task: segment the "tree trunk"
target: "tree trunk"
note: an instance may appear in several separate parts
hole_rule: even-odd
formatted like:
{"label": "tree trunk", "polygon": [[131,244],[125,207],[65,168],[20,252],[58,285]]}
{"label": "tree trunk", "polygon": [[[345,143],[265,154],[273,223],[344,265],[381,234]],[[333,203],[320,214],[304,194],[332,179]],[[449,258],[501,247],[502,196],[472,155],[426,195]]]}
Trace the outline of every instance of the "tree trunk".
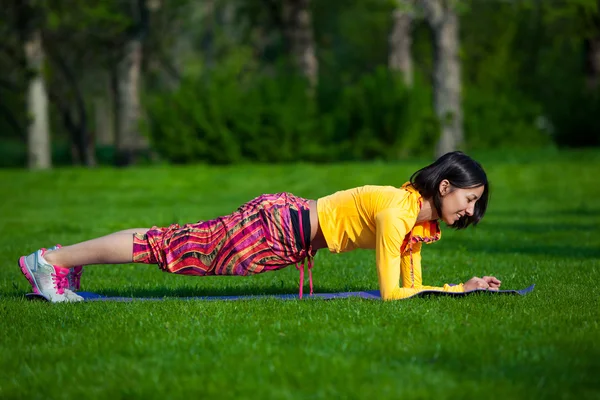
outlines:
{"label": "tree trunk", "polygon": [[456,150],[463,145],[464,140],[463,131],[463,121],[461,101],[461,77],[459,53],[459,18],[452,6],[439,0],[422,0],[417,3],[424,9],[427,20],[433,31],[435,55],[433,79],[434,101],[434,108],[440,124],[441,133],[436,148],[436,155],[440,156],[448,152]]}
{"label": "tree trunk", "polygon": [[318,62],[316,56],[315,47],[312,29],[310,6],[310,0],[285,0],[283,4],[283,14],[284,34],[288,43],[291,55],[301,74],[307,78],[312,91],[316,87],[318,80]]}
{"label": "tree trunk", "polygon": [[119,91],[118,87],[119,83],[119,76],[118,69],[115,62],[109,69],[109,75],[110,105],[113,117],[112,122],[114,138],[114,144],[115,160],[112,161],[116,164],[118,164],[117,144],[120,136],[119,131],[119,122],[121,119],[121,114],[119,106]]}
{"label": "tree trunk", "polygon": [[114,134],[111,108],[109,106],[106,96],[98,96],[94,101],[94,112],[96,140],[98,145],[105,147],[114,145]]}
{"label": "tree trunk", "polygon": [[88,116],[84,96],[80,86],[81,84],[73,67],[69,65],[68,61],[55,51],[53,54],[54,61],[64,76],[72,91],[73,100],[70,104],[60,100],[60,95],[55,97],[57,106],[61,109],[65,126],[71,135],[71,146],[74,164],[82,164],[89,167],[93,167],[97,165],[95,153],[95,144],[93,132],[90,132],[88,124]]}
{"label": "tree trunk", "polygon": [[84,123],[86,124],[82,126],[83,131],[80,134],[88,139],[83,142],[84,161],[87,167],[96,167],[98,164],[96,156],[96,147],[95,132],[89,130],[87,122]]}
{"label": "tree trunk", "polygon": [[143,43],[149,28],[149,11],[146,0],[131,0],[134,24],[131,34],[124,47],[123,56],[117,67],[117,102],[118,112],[117,116],[116,147],[117,157],[116,161],[118,165],[127,165],[135,163],[141,155],[149,152],[149,142],[141,133],[139,127],[141,115],[140,92]]}
{"label": "tree trunk", "polygon": [[437,146],[436,152],[438,156],[458,149],[463,143],[463,120],[461,102],[461,85],[459,51],[459,22],[457,14],[452,10],[447,10],[445,17],[434,34],[436,43],[436,52],[434,78],[434,107],[441,124],[441,136]]}
{"label": "tree trunk", "polygon": [[104,89],[100,95],[96,97],[94,103],[95,135],[97,144],[101,146],[114,146],[115,143],[114,114],[112,105],[114,100],[112,98],[112,91],[109,76],[104,75],[105,80]]}
{"label": "tree trunk", "polygon": [[139,128],[139,124],[141,112],[140,107],[140,80],[142,52],[142,45],[141,40],[133,39],[126,44],[124,57],[118,68],[118,82],[117,86],[119,111],[117,125],[118,127],[116,145],[118,164],[125,165],[134,163],[139,155],[148,150],[148,142],[141,134]]}
{"label": "tree trunk", "polygon": [[52,167],[48,114],[48,98],[43,74],[44,54],[40,30],[34,30],[25,41],[24,47],[28,69],[32,75],[28,85],[27,103],[28,113],[31,119],[28,128],[28,167],[31,169],[48,169]]}
{"label": "tree trunk", "polygon": [[586,82],[587,88],[591,91],[597,91],[600,84],[600,0],[597,0],[597,5],[595,14],[592,19],[593,23],[592,31],[593,33],[592,37],[586,40]]}
{"label": "tree trunk", "polygon": [[403,75],[405,84],[409,87],[412,87],[413,81],[413,66],[411,54],[411,46],[412,42],[411,31],[411,26],[412,18],[407,9],[399,7],[394,10],[392,15],[393,21],[393,25],[392,30],[389,36],[389,58],[388,62],[390,70],[401,72]]}
{"label": "tree trunk", "polygon": [[593,91],[598,89],[600,81],[600,37],[594,37],[586,40],[586,85],[589,91]]}

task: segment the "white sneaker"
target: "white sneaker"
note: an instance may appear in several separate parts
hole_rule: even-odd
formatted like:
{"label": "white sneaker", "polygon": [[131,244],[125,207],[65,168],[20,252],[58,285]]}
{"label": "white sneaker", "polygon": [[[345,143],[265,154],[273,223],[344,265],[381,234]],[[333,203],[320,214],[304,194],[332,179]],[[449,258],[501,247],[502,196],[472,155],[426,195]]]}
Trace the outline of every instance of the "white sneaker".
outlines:
{"label": "white sneaker", "polygon": [[69,269],[51,265],[42,257],[47,250],[43,248],[27,256],[22,256],[19,260],[19,265],[23,273],[30,283],[34,293],[41,295],[51,302],[72,302],[83,301],[83,298],[70,290],[68,281]]}

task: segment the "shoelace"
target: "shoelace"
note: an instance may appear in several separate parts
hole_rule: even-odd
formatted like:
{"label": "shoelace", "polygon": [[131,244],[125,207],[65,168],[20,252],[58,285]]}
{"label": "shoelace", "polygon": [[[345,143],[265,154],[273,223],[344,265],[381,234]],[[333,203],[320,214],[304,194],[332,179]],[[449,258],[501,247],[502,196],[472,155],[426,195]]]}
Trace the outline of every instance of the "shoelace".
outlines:
{"label": "shoelace", "polygon": [[69,288],[68,274],[60,274],[59,272],[55,272],[51,274],[54,285],[56,288],[58,294],[64,294],[64,290],[68,288]]}
{"label": "shoelace", "polygon": [[[80,282],[83,271],[83,267],[81,266],[76,266],[71,269],[70,274],[69,274],[72,280],[72,282],[67,285],[66,288],[76,291],[80,289]],[[56,244],[54,248],[50,250],[53,250],[62,248],[61,244]],[[46,251],[46,248],[42,250]]]}

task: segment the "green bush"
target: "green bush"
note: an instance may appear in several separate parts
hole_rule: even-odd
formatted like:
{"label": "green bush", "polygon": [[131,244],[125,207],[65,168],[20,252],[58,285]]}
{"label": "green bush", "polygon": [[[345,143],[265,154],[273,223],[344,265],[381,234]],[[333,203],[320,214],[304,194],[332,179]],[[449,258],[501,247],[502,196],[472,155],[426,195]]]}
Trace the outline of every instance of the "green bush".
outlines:
{"label": "green bush", "polygon": [[546,147],[551,143],[552,139],[549,130],[545,128],[545,118],[542,106],[515,91],[511,92],[507,91],[497,92],[490,89],[481,89],[474,86],[470,86],[465,89],[464,104],[464,119],[465,139],[469,149],[516,148],[523,148]]}
{"label": "green bush", "polygon": [[218,69],[205,74],[201,77],[185,79],[177,90],[169,93],[154,94],[147,99],[148,119],[146,129],[156,151],[170,162],[180,163],[195,161],[224,164],[248,161],[290,161],[298,159],[317,159],[325,156],[318,126],[318,117],[306,83],[300,78],[279,72],[270,77],[258,72],[242,53],[231,58]]}
{"label": "green bush", "polygon": [[372,73],[363,75],[356,83],[345,87],[334,101],[336,105],[329,114],[323,116],[333,131],[332,135],[340,159],[360,160],[381,159],[396,159],[415,154],[431,153],[434,143],[438,136],[438,125],[431,106],[430,92],[420,84],[411,89],[407,88],[399,74],[392,73],[385,67],[379,67]]}
{"label": "green bush", "polygon": [[186,78],[175,92],[155,93],[147,98],[148,119],[145,128],[157,153],[167,160],[175,163],[202,162],[223,164],[254,161],[263,162],[284,162],[296,160],[317,161],[393,159],[425,151],[430,152],[437,137],[437,127],[427,91],[406,89],[399,77],[388,72],[386,68],[379,68],[336,93],[329,94],[327,100],[331,102],[327,108],[317,106],[317,99],[323,100],[323,96],[312,96],[304,80],[285,71],[284,67],[278,67],[270,76],[253,68],[253,64],[243,54],[231,58],[217,70],[196,78]]}
{"label": "green bush", "polygon": [[557,144],[562,146],[573,147],[600,146],[600,118],[597,117],[600,113],[600,91],[593,92],[582,89],[563,97],[561,102],[551,103],[554,129],[556,133],[555,138]]}

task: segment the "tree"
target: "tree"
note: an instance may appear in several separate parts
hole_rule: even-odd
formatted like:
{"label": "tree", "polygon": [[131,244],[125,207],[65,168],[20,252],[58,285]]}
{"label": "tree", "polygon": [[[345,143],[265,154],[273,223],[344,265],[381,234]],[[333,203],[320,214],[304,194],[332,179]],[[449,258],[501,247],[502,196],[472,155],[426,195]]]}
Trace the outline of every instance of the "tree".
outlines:
{"label": "tree", "polygon": [[116,70],[117,74],[117,114],[117,131],[116,136],[117,164],[126,165],[134,163],[139,155],[149,150],[149,144],[147,140],[141,133],[139,127],[141,114],[140,95],[142,59],[143,53],[143,43],[149,30],[149,11],[146,0],[131,0],[130,4],[133,17],[133,22],[129,30],[129,36],[124,44],[121,59]]}
{"label": "tree", "polygon": [[435,151],[438,156],[457,149],[463,144],[463,119],[461,101],[461,67],[459,57],[459,19],[452,1],[434,0],[419,0],[418,4],[423,10],[425,17],[433,32],[435,55],[433,78],[434,102],[434,108],[441,126],[441,135]]}
{"label": "tree", "polygon": [[[90,131],[88,114],[82,86],[82,79],[80,71],[76,66],[79,61],[73,57],[72,51],[66,52],[49,45],[52,64],[56,67],[59,77],[56,84],[52,85],[51,96],[52,101],[62,117],[63,125],[66,129],[70,137],[72,161],[76,164],[82,164],[91,167],[96,166],[95,145],[93,136]],[[52,32],[47,32],[50,37]],[[72,53],[67,55],[64,53]]]}
{"label": "tree", "polygon": [[316,57],[315,46],[312,29],[310,5],[310,0],[285,0],[283,3],[283,21],[284,35],[288,43],[291,55],[300,72],[305,76],[313,90],[316,86],[318,81],[318,62]]}
{"label": "tree", "polygon": [[27,88],[27,107],[29,119],[28,130],[28,167],[32,169],[49,169],[52,165],[50,143],[50,135],[48,119],[48,98],[44,76],[45,57],[39,20],[41,20],[40,10],[35,8],[29,1],[22,1],[17,6],[19,29],[24,50],[27,71],[29,76]]}
{"label": "tree", "polygon": [[[587,88],[592,91],[597,90],[600,84],[600,0],[597,0],[595,10],[592,5],[592,11],[588,13],[589,26],[588,35],[584,40],[586,59],[586,80]],[[585,15],[585,11],[583,9],[581,13]]]}
{"label": "tree", "polygon": [[130,24],[125,12],[120,9],[119,4],[98,0],[91,0],[74,8],[63,2],[47,3],[46,8],[48,21],[44,28],[44,37],[51,71],[49,83],[50,99],[60,118],[63,127],[69,138],[73,163],[91,166],[96,166],[96,148],[95,133],[89,113],[92,98],[99,96],[106,91],[106,67],[115,63],[117,49],[124,40],[126,27]]}
{"label": "tree", "polygon": [[396,7],[392,14],[393,26],[388,39],[389,45],[389,58],[388,63],[390,70],[401,72],[403,75],[405,83],[410,88],[413,83],[413,65],[411,53],[412,36],[411,35],[412,13],[412,4],[407,0],[398,0]]}

